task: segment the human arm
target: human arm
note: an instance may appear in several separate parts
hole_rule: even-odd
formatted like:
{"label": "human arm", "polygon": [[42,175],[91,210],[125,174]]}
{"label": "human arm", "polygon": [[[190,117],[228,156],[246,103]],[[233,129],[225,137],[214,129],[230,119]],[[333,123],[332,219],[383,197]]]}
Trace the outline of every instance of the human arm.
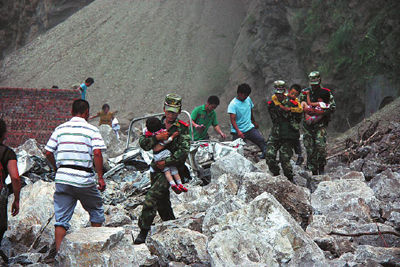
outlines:
{"label": "human arm", "polygon": [[100,113],[96,113],[98,114],[88,118],[90,119],[88,120],[91,120],[100,116]]}
{"label": "human arm", "polygon": [[255,121],[253,111],[253,109],[251,109],[251,121],[254,125],[256,129],[257,128],[259,127],[259,124]]}
{"label": "human arm", "polygon": [[230,121],[232,125],[233,128],[235,129],[238,136],[238,137],[243,139],[245,138],[244,135],[239,129],[236,122],[236,114],[234,114],[230,113],[229,115],[230,117]]}
{"label": "human arm", "polygon": [[49,162],[51,166],[54,171],[57,171],[56,161],[53,153],[54,152],[46,151],[45,156],[48,161]]}
{"label": "human arm", "polygon": [[214,126],[215,133],[216,132],[224,139],[226,138],[226,134],[222,132],[222,131],[219,125],[218,125]]}
{"label": "human arm", "polygon": [[148,151],[154,148],[159,142],[159,141],[166,140],[167,140],[169,135],[168,132],[163,132],[161,133],[160,133],[155,136],[150,136],[142,135],[139,139],[139,143],[140,147],[146,151]]}
{"label": "human arm", "polygon": [[19,212],[20,191],[21,187],[21,183],[18,171],[17,164],[17,160],[9,160],[7,164],[7,169],[10,176],[14,195],[14,200],[12,204],[12,208],[11,212],[12,216],[16,216]]}
{"label": "human arm", "polygon": [[183,165],[185,162],[187,158],[190,148],[190,138],[188,126],[180,125],[179,132],[179,136],[172,141],[169,145],[168,148],[171,152],[171,156],[165,159],[165,166],[172,166]]}
{"label": "human arm", "polygon": [[101,191],[104,191],[106,187],[106,185],[103,176],[103,159],[101,149],[96,149],[93,151],[94,161],[94,165],[96,173],[97,173],[99,186],[98,185],[98,189]]}

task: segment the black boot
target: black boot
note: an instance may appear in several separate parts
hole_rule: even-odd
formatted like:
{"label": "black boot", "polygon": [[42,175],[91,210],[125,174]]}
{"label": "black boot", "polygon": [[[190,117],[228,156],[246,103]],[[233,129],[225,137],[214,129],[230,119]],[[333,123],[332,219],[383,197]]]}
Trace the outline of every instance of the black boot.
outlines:
{"label": "black boot", "polygon": [[137,237],[134,241],[134,244],[140,244],[145,243],[146,238],[149,230],[147,230],[141,229],[141,230]]}
{"label": "black boot", "polygon": [[296,165],[298,165],[299,166],[303,163],[304,159],[301,155],[298,155],[297,162],[296,160]]}

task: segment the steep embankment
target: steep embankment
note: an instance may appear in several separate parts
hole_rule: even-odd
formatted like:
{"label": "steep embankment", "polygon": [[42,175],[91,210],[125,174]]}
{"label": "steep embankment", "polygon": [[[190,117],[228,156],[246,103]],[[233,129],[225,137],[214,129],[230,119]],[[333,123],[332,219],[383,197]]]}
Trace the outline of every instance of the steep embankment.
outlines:
{"label": "steep embankment", "polygon": [[57,84],[60,88],[69,88],[90,76],[95,78],[95,84],[89,88],[88,99],[92,106],[93,113],[104,103],[109,103],[112,110],[120,110],[120,116],[128,119],[147,113],[160,112],[163,98],[167,92],[176,92],[184,97],[184,109],[190,110],[196,105],[203,103],[210,92],[215,93],[223,88],[227,77],[233,49],[241,23],[246,13],[246,7],[241,0],[205,0],[193,2],[183,1],[141,1],[135,0],[121,1],[97,0],[25,47],[5,59],[2,69],[0,85],[30,87],[50,87]]}
{"label": "steep embankment", "polygon": [[289,84],[296,83],[307,86],[307,74],[313,70],[320,70],[323,85],[333,90],[337,104],[337,111],[330,126],[336,131],[345,131],[349,125],[354,125],[400,95],[400,81],[398,77],[400,62],[400,21],[397,14],[400,7],[400,2],[395,0],[380,1],[342,0],[333,2],[316,0],[294,1],[255,0],[251,2],[236,45],[230,69],[230,79],[225,91],[227,95],[234,96],[233,86],[242,81],[248,81],[253,87],[252,99],[256,102],[256,115],[265,127],[270,121],[263,118],[267,113],[264,99],[272,94],[272,82],[277,79],[285,79]]}
{"label": "steep embankment", "polygon": [[13,0],[2,0],[0,3],[0,61],[7,54],[20,48],[31,41],[39,35],[63,21],[72,14],[84,6],[85,6],[94,0],[49,0],[35,1]]}

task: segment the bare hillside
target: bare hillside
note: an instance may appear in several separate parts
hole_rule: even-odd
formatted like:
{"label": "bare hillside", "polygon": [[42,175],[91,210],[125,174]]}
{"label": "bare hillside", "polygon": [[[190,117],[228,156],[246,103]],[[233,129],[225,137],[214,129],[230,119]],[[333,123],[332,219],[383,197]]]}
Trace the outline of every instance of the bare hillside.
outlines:
{"label": "bare hillside", "polygon": [[0,86],[48,88],[55,84],[62,88],[69,88],[81,82],[88,76],[94,77],[96,83],[88,90],[88,99],[92,106],[93,113],[104,103],[109,103],[112,110],[119,110],[121,119],[128,119],[146,113],[159,112],[164,95],[169,92],[180,93],[184,98],[184,108],[190,110],[196,105],[203,103],[210,92],[221,92],[228,77],[228,71],[233,50],[241,24],[246,14],[246,4],[240,0],[206,0],[188,1],[181,0],[163,1],[151,0],[147,1],[133,0],[126,1],[108,0],[96,0],[48,32],[5,59],[1,69]]}

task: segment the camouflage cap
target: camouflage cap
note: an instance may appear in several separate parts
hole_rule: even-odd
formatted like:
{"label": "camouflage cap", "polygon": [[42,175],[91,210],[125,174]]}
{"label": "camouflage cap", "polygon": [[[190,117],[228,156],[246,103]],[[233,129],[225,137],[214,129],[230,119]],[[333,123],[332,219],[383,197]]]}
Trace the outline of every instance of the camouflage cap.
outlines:
{"label": "camouflage cap", "polygon": [[309,83],[312,85],[316,85],[321,83],[321,79],[320,74],[318,71],[312,71],[309,75]]}
{"label": "camouflage cap", "polygon": [[277,80],[275,81],[274,81],[273,85],[274,89],[274,93],[276,93],[280,94],[285,93],[286,89],[286,82],[282,80]]}
{"label": "camouflage cap", "polygon": [[169,94],[165,96],[164,109],[167,111],[176,112],[174,113],[179,113],[181,110],[182,103],[182,99],[179,95],[175,94]]}

